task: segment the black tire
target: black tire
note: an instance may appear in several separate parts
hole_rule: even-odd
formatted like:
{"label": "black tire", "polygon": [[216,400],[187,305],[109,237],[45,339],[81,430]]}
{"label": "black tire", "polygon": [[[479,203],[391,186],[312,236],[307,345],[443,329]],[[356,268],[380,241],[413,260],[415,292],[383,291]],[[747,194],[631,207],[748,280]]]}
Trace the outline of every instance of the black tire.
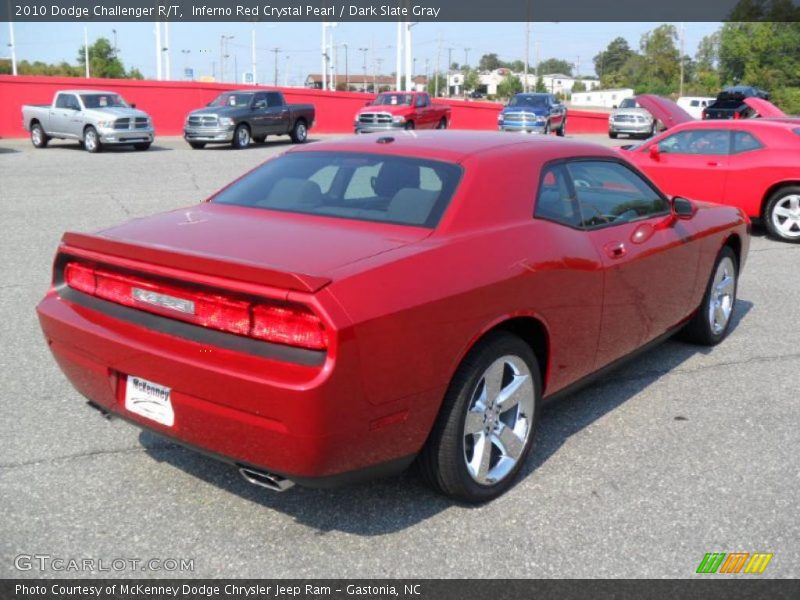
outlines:
{"label": "black tire", "polygon": [[448,124],[446,118],[443,117],[439,122],[437,126],[437,129],[441,129],[442,130],[447,129]]}
{"label": "black tire", "polygon": [[776,239],[787,242],[796,243],[800,243],[800,221],[792,219],[795,222],[790,221],[791,217],[784,217],[785,221],[780,221],[781,215],[775,214],[776,209],[780,210],[788,207],[781,205],[791,201],[791,197],[796,196],[800,196],[800,186],[786,186],[775,191],[769,198],[764,208],[763,219],[766,228],[770,236]]}
{"label": "black tire", "polygon": [[206,145],[206,143],[200,142],[189,142],[190,147],[193,149],[198,150],[203,149]]}
{"label": "black tire", "polygon": [[43,129],[39,123],[36,123],[31,126],[30,132],[31,142],[35,148],[46,148],[51,138],[45,133]]}
{"label": "black tire", "polygon": [[[422,475],[433,488],[452,498],[469,503],[479,503],[494,499],[511,487],[531,450],[541,409],[541,377],[535,355],[529,346],[521,338],[506,332],[494,332],[489,334],[470,351],[458,368],[448,388],[440,411],[431,433],[418,459]],[[529,419],[527,438],[515,465],[499,481],[489,484],[478,483],[469,472],[467,465],[467,445],[465,433],[465,421],[484,374],[493,363],[501,358],[510,356],[523,361],[531,376],[532,415],[526,415]],[[496,447],[491,446],[490,455]]]}
{"label": "black tire", "polygon": [[618,137],[618,133],[609,131],[609,138],[613,139],[617,139]]}
{"label": "black tire", "polygon": [[257,136],[253,136],[252,139],[255,143],[262,144],[266,142],[267,136],[268,135],[261,135]]}
{"label": "black tire", "polygon": [[557,136],[562,137],[564,137],[566,132],[566,119],[565,117],[562,121],[561,125],[557,131],[556,132]]}
{"label": "black tire", "polygon": [[412,121],[407,121],[409,122],[405,123],[404,129],[407,130],[414,130],[415,128],[415,123]]}
{"label": "black tire", "polygon": [[251,140],[249,127],[245,124],[240,124],[235,129],[231,143],[231,146],[235,149],[242,149],[248,147]]}
{"label": "black tire", "polygon": [[293,143],[298,144],[304,143],[307,141],[307,137],[308,133],[307,126],[304,120],[300,119],[295,122],[295,123],[290,134],[290,137]]}
{"label": "black tire", "polygon": [[549,121],[545,124],[545,126],[543,131],[543,135],[548,135],[551,133],[551,129]]}
{"label": "black tire", "polygon": [[151,146],[151,142],[146,142],[144,143],[140,143],[134,144],[134,147],[136,151],[144,151],[148,150]]}
{"label": "black tire", "polygon": [[103,148],[96,130],[93,126],[88,126],[84,131],[84,135],[83,146],[86,151],[90,153],[99,153]]}
{"label": "black tire", "polygon": [[[738,260],[733,250],[728,246],[723,246],[713,266],[702,301],[695,314],[679,334],[684,341],[700,345],[709,346],[717,345],[728,335],[734,311],[738,286]],[[730,300],[730,315],[721,330],[715,331],[712,325],[711,308],[715,299],[714,288],[715,277],[723,261],[730,261],[733,279],[732,288],[732,296]]]}

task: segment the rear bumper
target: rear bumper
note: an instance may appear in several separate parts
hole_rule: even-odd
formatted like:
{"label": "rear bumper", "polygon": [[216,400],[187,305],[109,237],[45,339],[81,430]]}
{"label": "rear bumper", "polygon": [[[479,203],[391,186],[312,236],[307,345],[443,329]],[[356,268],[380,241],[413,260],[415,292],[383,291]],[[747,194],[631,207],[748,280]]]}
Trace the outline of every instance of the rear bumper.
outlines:
{"label": "rear bumper", "polygon": [[188,127],[184,129],[184,137],[187,142],[220,143],[231,142],[233,139],[234,131],[234,127],[226,128],[190,128]]}
{"label": "rear bumper", "polygon": [[[53,289],[36,308],[47,343],[58,365],[78,392],[102,409],[142,427],[230,463],[265,470],[310,486],[331,486],[371,475],[381,475],[406,467],[421,446],[428,432],[408,417],[409,407],[420,399],[406,398],[375,405],[365,399],[356,365],[358,361],[356,349],[338,349],[339,365],[329,356],[323,365],[303,365],[275,360],[204,344],[151,330],[134,323],[125,322],[60,297]],[[173,426],[166,426],[126,410],[124,395],[128,375],[134,375],[170,388],[170,397],[175,417]]]}

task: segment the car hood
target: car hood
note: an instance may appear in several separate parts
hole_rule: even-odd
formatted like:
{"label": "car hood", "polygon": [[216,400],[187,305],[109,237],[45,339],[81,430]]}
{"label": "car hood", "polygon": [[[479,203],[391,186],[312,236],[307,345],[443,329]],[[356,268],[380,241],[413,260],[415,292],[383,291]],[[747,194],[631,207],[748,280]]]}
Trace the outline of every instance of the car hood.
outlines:
{"label": "car hood", "polygon": [[205,107],[190,112],[190,115],[208,115],[231,116],[248,113],[251,110],[247,107],[241,107],[220,106],[216,107]]}
{"label": "car hood", "polygon": [[400,114],[408,112],[412,109],[412,105],[368,105],[359,109],[359,114],[363,113],[384,112],[390,114]]}
{"label": "car hood", "polygon": [[[103,244],[133,258],[155,256],[152,262],[163,263],[179,259],[188,265],[210,262],[229,267],[233,270],[245,268],[283,274],[273,285],[310,291],[321,282],[332,280],[335,269],[422,240],[431,233],[426,229],[279,212],[256,208],[207,203],[198,205],[131,221],[93,234],[90,250],[109,251]],[[307,280],[302,286],[292,282],[299,277]],[[87,246],[84,239],[79,245]]]}
{"label": "car hood", "polygon": [[650,94],[636,95],[636,101],[654,117],[660,121],[667,130],[681,123],[696,121],[689,113],[672,101],[666,98]]}
{"label": "car hood", "polygon": [[110,117],[115,118],[127,118],[144,117],[149,118],[149,115],[145,112],[137,109],[126,107],[107,107],[105,108],[99,108],[87,109],[86,113],[91,116],[95,116],[98,118],[106,118]]}
{"label": "car hood", "polygon": [[743,98],[743,102],[749,107],[758,113],[758,116],[763,117],[782,117],[786,116],[783,111],[769,101],[756,97]]}
{"label": "car hood", "polygon": [[502,111],[503,114],[522,113],[527,113],[544,116],[548,114],[549,110],[545,107],[521,106],[505,106]]}

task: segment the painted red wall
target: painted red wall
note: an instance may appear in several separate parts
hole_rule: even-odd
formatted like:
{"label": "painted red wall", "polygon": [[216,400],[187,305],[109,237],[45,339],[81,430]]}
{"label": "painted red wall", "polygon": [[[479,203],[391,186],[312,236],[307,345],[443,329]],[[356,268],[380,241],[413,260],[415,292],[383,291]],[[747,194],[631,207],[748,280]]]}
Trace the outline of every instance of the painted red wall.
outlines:
{"label": "painted red wall", "polygon": [[[37,77],[0,75],[0,137],[14,138],[27,136],[22,124],[21,109],[22,104],[49,104],[57,90],[87,88],[107,90],[119,93],[127,100],[151,115],[158,135],[181,135],[184,121],[187,113],[206,104],[222,91],[253,86],[195,82],[171,82],[51,77]],[[345,133],[353,131],[353,116],[373,95],[350,92],[332,92],[303,88],[277,88],[283,91],[288,103],[308,103],[316,106],[316,120],[314,131],[318,133]],[[456,100],[440,100],[452,107],[452,128],[494,130],[501,105],[497,103]],[[575,110],[569,110],[569,130],[573,133],[605,133],[607,129],[607,114]]]}

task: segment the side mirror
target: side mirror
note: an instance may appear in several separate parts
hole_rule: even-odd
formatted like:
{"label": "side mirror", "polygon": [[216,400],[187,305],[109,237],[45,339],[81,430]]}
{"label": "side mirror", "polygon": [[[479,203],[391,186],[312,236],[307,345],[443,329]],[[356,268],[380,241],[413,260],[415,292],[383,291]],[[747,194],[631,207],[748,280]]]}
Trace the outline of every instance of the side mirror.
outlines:
{"label": "side mirror", "polygon": [[687,220],[693,218],[697,210],[696,206],[689,200],[682,197],[677,196],[672,199],[672,212],[678,219]]}
{"label": "side mirror", "polygon": [[372,102],[373,101],[367,101],[365,104],[365,106],[370,106]]}
{"label": "side mirror", "polygon": [[617,109],[618,107],[618,105],[614,104],[613,106],[612,104],[612,109]]}
{"label": "side mirror", "polygon": [[658,144],[652,144],[649,149],[649,155],[651,159],[656,161],[660,160],[660,156],[661,152],[659,147]]}
{"label": "side mirror", "polygon": [[137,108],[136,107],[136,104],[134,103],[133,103],[129,106],[133,109]]}

